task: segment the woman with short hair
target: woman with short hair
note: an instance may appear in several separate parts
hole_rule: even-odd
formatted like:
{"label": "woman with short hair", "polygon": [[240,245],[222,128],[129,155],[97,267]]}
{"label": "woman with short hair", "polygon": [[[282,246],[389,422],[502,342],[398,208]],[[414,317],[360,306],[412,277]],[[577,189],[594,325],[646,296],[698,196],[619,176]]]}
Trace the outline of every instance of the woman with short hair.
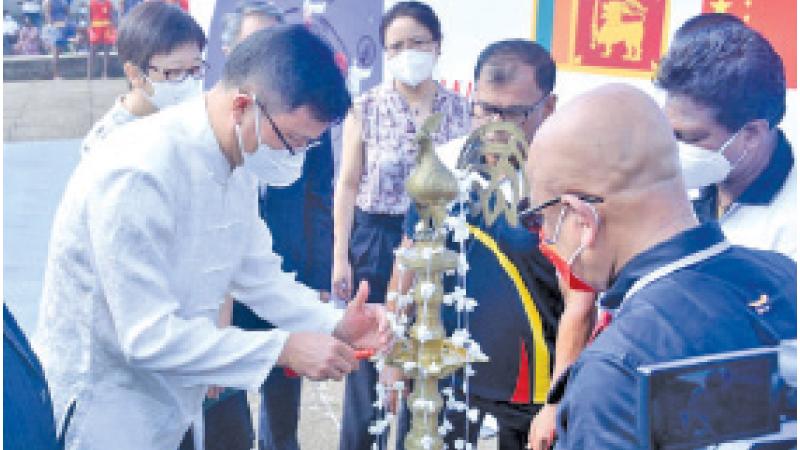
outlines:
{"label": "woman with short hair", "polygon": [[110,133],[122,125],[202,93],[202,81],[206,67],[201,55],[206,43],[206,37],[202,29],[193,18],[176,6],[161,2],[143,2],[135,7],[125,16],[120,24],[117,43],[119,58],[123,63],[123,69],[129,85],[129,91],[117,99],[109,111],[97,121],[85,138],[81,146],[82,153],[87,153]]}

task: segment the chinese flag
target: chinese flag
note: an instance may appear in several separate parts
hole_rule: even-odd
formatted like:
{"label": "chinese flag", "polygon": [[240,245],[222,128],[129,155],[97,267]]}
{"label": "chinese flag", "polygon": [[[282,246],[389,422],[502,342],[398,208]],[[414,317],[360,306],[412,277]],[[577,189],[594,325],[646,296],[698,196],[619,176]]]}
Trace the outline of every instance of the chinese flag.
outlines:
{"label": "chinese flag", "polygon": [[787,88],[797,88],[797,0],[703,0],[703,12],[729,13],[738,17],[767,38],[783,60],[786,73]]}

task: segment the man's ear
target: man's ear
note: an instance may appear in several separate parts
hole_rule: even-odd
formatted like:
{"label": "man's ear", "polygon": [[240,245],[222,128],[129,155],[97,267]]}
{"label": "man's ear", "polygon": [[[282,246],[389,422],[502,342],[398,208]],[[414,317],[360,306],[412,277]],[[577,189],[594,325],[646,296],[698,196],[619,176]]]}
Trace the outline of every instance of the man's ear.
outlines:
{"label": "man's ear", "polygon": [[561,197],[563,202],[569,205],[577,215],[581,229],[581,245],[585,247],[590,247],[595,241],[599,233],[600,219],[596,207],[580,199],[576,195],[566,194]]}
{"label": "man's ear", "polygon": [[742,128],[740,134],[743,135],[739,138],[743,140],[742,146],[749,151],[754,151],[761,146],[769,137],[771,130],[767,121],[763,119],[758,119],[746,123]]}
{"label": "man's ear", "polygon": [[129,83],[132,88],[145,89],[146,81],[142,72],[140,68],[130,61],[126,61],[123,65],[123,71]]}
{"label": "man's ear", "polygon": [[548,97],[544,102],[543,109],[543,113],[542,120],[547,118],[555,111],[557,100],[557,95],[552,93]]}
{"label": "man's ear", "polygon": [[238,92],[234,94],[231,113],[235,123],[241,124],[243,116],[252,103],[253,102],[251,97],[241,92]]}

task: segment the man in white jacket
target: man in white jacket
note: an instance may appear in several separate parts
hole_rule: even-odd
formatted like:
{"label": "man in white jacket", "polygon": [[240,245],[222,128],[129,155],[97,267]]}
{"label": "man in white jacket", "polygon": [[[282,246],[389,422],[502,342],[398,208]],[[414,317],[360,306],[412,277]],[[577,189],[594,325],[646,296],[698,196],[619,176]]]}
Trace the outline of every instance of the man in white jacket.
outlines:
{"label": "man in white jacket", "polygon": [[[257,213],[254,175],[266,181],[296,168],[292,162],[324,129],[344,115],[351,102],[330,48],[302,26],[286,26],[255,33],[232,51],[222,81],[206,94],[133,123],[112,133],[97,149],[80,162],[68,184],[54,221],[44,282],[37,345],[53,394],[56,417],[62,427],[70,409],[67,449],[175,449],[193,418],[199,415],[206,387],[213,384],[249,389],[259,387],[273,366],[284,366],[313,379],[340,378],[357,367],[355,349],[385,345],[382,310],[367,304],[365,285],[344,313],[319,303],[317,293],[295,281],[294,276],[280,271],[280,259],[272,252],[271,237]],[[229,291],[258,314],[281,327],[271,331],[245,331],[214,326],[222,298]]]}

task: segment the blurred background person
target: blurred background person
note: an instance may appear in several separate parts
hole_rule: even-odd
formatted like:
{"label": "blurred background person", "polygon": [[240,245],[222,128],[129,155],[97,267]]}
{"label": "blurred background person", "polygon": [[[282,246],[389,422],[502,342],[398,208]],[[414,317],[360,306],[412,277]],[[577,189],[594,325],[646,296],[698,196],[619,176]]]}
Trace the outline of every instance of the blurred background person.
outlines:
{"label": "blurred background person", "polygon": [[53,79],[60,79],[59,62],[60,53],[67,49],[69,34],[69,29],[67,25],[71,0],[43,0],[43,12],[46,25],[51,28],[51,52],[53,56]]}
{"label": "blurred background person", "polygon": [[15,44],[16,44],[20,27],[15,18],[10,14],[8,10],[4,10],[4,14],[3,33],[4,37],[3,48],[4,55],[9,55],[13,54]]}
{"label": "blurred background person", "polygon": [[116,41],[116,31],[113,23],[115,11],[114,7],[110,0],[90,0],[89,5],[89,22],[88,35],[89,51],[87,61],[87,79],[93,78],[93,71],[94,57],[98,50],[103,52],[103,61],[102,78],[107,78],[108,68],[108,59],[109,53]]}
{"label": "blurred background person", "polygon": [[[369,281],[370,290],[369,302],[384,302],[393,262],[394,250],[400,243],[403,232],[403,219],[410,203],[404,184],[416,161],[417,145],[414,139],[422,123],[433,114],[442,113],[441,126],[432,135],[435,144],[439,145],[470,132],[469,104],[466,99],[440,86],[432,77],[442,40],[441,24],[430,6],[419,1],[399,2],[386,12],[380,25],[379,37],[387,58],[386,64],[393,79],[369,91],[356,100],[344,123],[342,157],[339,177],[334,196],[334,243],[332,285],[332,296],[339,299],[349,298],[353,286],[363,280]],[[340,440],[340,450],[369,449],[374,439],[367,430],[375,414],[374,403],[377,374],[371,363],[362,360],[360,369],[347,377]]]}
{"label": "blurred background person", "polygon": [[23,16],[23,26],[19,29],[17,41],[14,47],[15,53],[21,55],[38,55],[43,53],[43,46],[39,27],[34,24],[31,16],[27,14]]}
{"label": "blurred background person", "polygon": [[29,17],[33,25],[37,27],[42,27],[42,7],[41,0],[24,0],[19,2],[23,15]]}

